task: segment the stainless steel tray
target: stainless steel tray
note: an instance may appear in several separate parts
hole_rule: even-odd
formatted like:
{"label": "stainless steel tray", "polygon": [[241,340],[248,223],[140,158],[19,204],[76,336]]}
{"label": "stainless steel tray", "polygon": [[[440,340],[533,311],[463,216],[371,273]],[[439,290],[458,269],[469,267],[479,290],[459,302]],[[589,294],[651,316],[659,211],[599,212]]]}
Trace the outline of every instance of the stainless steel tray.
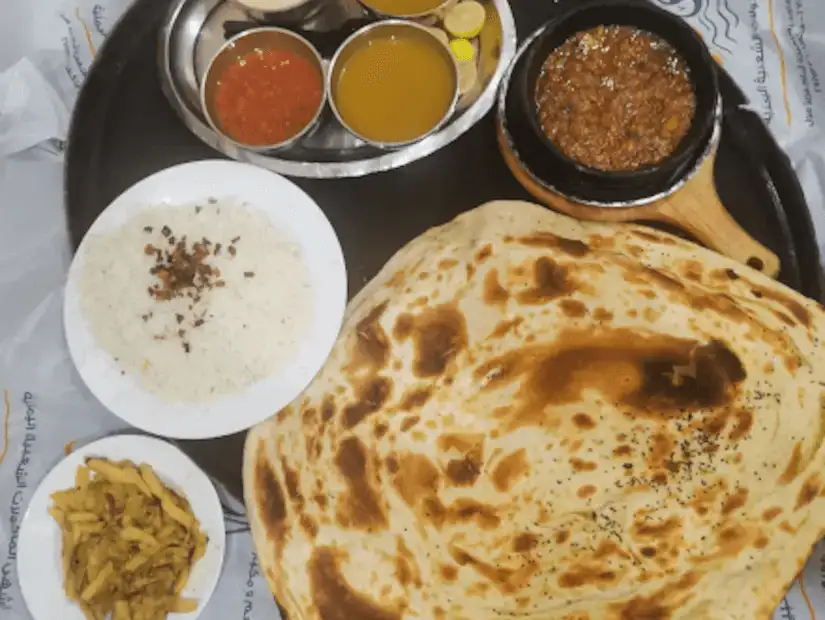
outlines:
{"label": "stainless steel tray", "polygon": [[[213,56],[224,42],[224,26],[225,22],[249,20],[248,15],[230,0],[174,0],[160,34],[158,56],[161,87],[168,100],[190,130],[205,143],[233,159],[248,162],[287,175],[310,178],[331,178],[356,177],[400,167],[429,155],[449,144],[475,125],[495,104],[497,90],[505,71],[516,53],[517,41],[514,18],[507,0],[483,0],[489,14],[499,18],[489,19],[478,39],[479,79],[475,88],[461,97],[453,118],[439,131],[421,141],[397,150],[381,150],[364,143],[340,126],[328,109],[318,130],[293,147],[273,154],[256,153],[239,147],[213,131],[203,116],[199,97],[200,80]],[[335,30],[349,19],[366,17],[364,10],[353,0],[329,0],[321,13],[302,25],[302,29],[321,32]]]}

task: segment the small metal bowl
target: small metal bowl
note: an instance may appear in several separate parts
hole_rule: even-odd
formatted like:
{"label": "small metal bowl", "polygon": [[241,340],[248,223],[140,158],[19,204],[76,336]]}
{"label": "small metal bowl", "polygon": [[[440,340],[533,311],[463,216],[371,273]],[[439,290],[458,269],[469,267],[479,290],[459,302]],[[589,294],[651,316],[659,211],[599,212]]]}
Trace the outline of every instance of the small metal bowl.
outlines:
{"label": "small metal bowl", "polygon": [[460,0],[444,0],[437,6],[432,9],[418,13],[412,14],[400,14],[383,11],[373,7],[368,0],[357,0],[360,5],[369,13],[383,19],[414,20],[425,20],[436,17],[443,16],[447,9],[456,4]]}
{"label": "small metal bowl", "polygon": [[255,7],[245,0],[231,0],[238,6],[251,18],[259,23],[280,24],[301,24],[314,18],[325,9],[330,0],[299,0],[287,8],[275,10],[268,10]]}
{"label": "small metal bowl", "polygon": [[[457,63],[450,49],[426,27],[414,22],[397,19],[391,19],[372,23],[358,30],[344,41],[331,60],[327,74],[327,82],[326,89],[330,106],[338,122],[348,131],[366,143],[381,149],[397,149],[421,141],[438,131],[454,114],[459,97],[459,80]],[[378,141],[362,135],[351,127],[342,116],[336,104],[336,86],[342,70],[355,51],[375,39],[402,35],[418,37],[443,53],[454,72],[454,92],[452,100],[440,121],[425,133],[409,140],[397,142],[386,142]]]}
{"label": "small metal bowl", "polygon": [[[240,148],[258,152],[266,152],[288,148],[313,131],[319,122],[327,100],[327,84],[323,59],[311,43],[299,35],[285,29],[273,27],[262,27],[243,32],[228,40],[218,51],[210,62],[201,81],[200,94],[202,110],[207,121],[214,131]],[[313,119],[297,134],[279,143],[267,145],[251,145],[240,142],[222,129],[212,112],[215,98],[215,91],[220,77],[231,64],[237,62],[250,52],[257,50],[267,50],[273,48],[289,50],[309,60],[317,69],[322,85],[321,99]]]}

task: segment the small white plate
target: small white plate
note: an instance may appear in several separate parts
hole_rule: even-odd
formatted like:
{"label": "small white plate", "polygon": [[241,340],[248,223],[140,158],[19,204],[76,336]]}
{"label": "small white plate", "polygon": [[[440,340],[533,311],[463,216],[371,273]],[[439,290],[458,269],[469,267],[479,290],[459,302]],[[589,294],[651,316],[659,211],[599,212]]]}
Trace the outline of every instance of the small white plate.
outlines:
{"label": "small white plate", "polygon": [[[311,381],[326,361],[340,331],[347,302],[347,278],[342,249],[334,230],[320,208],[297,186],[277,174],[246,164],[221,160],[194,162],[173,167],[150,176],[130,188],[105,209],[90,228],[72,262],[65,291],[64,324],[69,351],[82,379],[96,397],[114,414],[133,426],[154,434],[173,438],[194,439],[224,436],[244,430],[270,417],[297,397]],[[136,376],[122,374],[114,359],[98,345],[82,310],[79,283],[89,235],[105,234],[118,228],[148,207],[161,205],[184,206],[204,202],[210,198],[249,205],[267,215],[276,227],[287,232],[301,247],[315,293],[316,312],[298,352],[290,364],[274,375],[254,384],[241,393],[222,397],[208,403],[166,402],[144,389]]]}
{"label": "small white plate", "polygon": [[169,614],[169,619],[195,620],[205,607],[217,584],[224,558],[225,536],[223,514],[216,490],[206,475],[179,449],[161,440],[137,435],[119,435],[102,439],[75,450],[48,473],[35,491],[24,517],[19,533],[17,561],[19,582],[24,600],[34,620],[86,620],[80,608],[66,598],[63,587],[63,576],[61,560],[61,533],[58,525],[48,513],[52,492],[74,487],[76,469],[89,457],[101,457],[113,460],[130,460],[138,464],[146,463],[152,466],[163,483],[186,496],[208,539],[206,553],[195,566],[182,596],[199,600],[198,610],[187,614]]}

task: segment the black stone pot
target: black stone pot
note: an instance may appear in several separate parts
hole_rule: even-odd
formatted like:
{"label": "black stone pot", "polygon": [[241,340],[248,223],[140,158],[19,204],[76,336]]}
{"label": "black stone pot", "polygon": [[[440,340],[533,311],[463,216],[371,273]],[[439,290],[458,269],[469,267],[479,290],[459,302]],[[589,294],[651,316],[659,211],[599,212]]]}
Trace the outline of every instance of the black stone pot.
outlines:
{"label": "black stone pot", "polygon": [[[717,117],[719,90],[716,65],[703,41],[688,23],[645,0],[585,0],[546,24],[521,57],[514,68],[508,89],[507,124],[519,156],[534,174],[572,199],[584,202],[635,203],[666,192],[691,171],[702,157],[713,134]],[[633,26],[659,36],[670,44],[686,61],[696,96],[696,111],[690,128],[673,153],[659,163],[630,171],[603,171],[586,166],[564,155],[543,132],[538,117],[534,97],[535,87],[543,65],[548,56],[571,36],[600,25],[616,25]]]}

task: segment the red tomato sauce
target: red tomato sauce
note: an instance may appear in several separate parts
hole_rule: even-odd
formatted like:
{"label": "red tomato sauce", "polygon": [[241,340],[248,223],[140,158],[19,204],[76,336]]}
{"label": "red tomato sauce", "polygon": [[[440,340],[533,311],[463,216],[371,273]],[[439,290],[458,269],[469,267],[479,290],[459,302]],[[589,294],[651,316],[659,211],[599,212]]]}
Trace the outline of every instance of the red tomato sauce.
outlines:
{"label": "red tomato sauce", "polygon": [[252,51],[228,67],[219,77],[215,93],[214,109],[218,126],[228,135],[240,143],[257,146],[276,144],[294,137],[314,119],[322,99],[322,78],[315,65],[295,52],[279,49]]}

